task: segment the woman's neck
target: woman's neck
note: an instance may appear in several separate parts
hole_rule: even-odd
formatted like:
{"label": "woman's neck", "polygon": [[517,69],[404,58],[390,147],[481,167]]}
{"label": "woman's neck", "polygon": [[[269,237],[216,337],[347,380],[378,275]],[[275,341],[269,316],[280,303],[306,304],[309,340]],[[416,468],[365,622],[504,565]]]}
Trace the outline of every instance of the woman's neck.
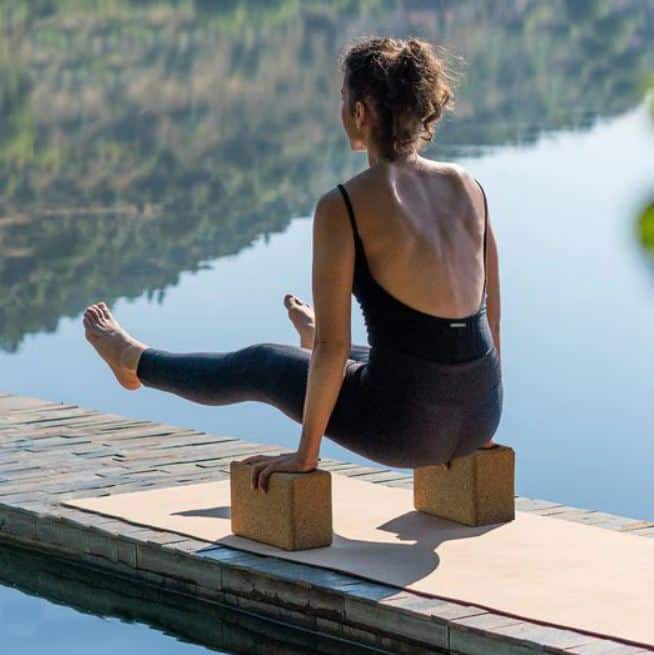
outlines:
{"label": "woman's neck", "polygon": [[392,160],[382,157],[378,151],[373,148],[368,148],[368,159],[369,167],[372,167],[376,165],[383,165],[406,166],[410,167],[420,163],[421,159],[420,155],[415,151],[406,156],[397,158]]}

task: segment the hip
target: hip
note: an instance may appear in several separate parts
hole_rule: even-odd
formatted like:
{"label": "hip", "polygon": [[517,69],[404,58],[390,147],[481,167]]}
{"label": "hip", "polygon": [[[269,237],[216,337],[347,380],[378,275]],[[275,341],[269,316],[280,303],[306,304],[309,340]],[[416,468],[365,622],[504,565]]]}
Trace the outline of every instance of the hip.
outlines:
{"label": "hip", "polygon": [[387,397],[391,396],[396,400],[414,406],[424,405],[429,408],[444,405],[466,405],[470,406],[487,401],[502,384],[502,375],[499,357],[494,345],[489,351],[477,359],[458,363],[445,363],[422,359],[413,355],[384,348],[372,348],[368,361],[361,372],[362,382],[371,393]]}

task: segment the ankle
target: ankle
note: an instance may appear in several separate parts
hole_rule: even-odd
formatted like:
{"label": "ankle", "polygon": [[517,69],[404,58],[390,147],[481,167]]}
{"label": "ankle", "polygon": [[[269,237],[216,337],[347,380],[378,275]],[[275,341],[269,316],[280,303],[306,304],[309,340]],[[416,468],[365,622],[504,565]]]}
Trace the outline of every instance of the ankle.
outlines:
{"label": "ankle", "polygon": [[144,344],[129,344],[123,352],[121,359],[121,364],[126,368],[136,374],[141,356],[144,350],[148,347]]}

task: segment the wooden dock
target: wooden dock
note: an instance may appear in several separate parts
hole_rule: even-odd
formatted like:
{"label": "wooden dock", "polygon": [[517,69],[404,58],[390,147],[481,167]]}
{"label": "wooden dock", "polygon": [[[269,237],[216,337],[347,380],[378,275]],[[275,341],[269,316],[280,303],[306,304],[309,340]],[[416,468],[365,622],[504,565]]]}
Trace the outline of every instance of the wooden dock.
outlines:
{"label": "wooden dock", "polygon": [[[628,655],[653,651],[614,641],[505,616],[471,605],[428,598],[397,588],[277,558],[257,555],[68,508],[59,503],[68,499],[219,480],[228,477],[230,461],[258,452],[277,453],[287,449],[82,408],[73,405],[0,393],[0,538],[107,574],[171,592],[188,603],[189,596],[203,603],[225,605],[314,632],[393,654],[454,653],[469,655],[560,653],[587,655]],[[654,523],[546,501],[516,496],[516,509],[654,538]],[[323,458],[320,467],[389,486],[411,486],[411,475],[379,467],[366,467]]]}

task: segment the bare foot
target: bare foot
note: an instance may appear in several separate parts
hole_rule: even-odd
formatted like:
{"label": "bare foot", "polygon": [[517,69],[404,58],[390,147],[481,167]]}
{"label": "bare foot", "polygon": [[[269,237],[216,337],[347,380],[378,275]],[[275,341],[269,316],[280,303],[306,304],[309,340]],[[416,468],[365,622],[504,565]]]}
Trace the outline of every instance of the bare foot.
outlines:
{"label": "bare foot", "polygon": [[288,293],[284,296],[283,302],[288,311],[289,318],[299,334],[301,347],[311,349],[313,348],[315,329],[315,316],[312,307],[292,294]]}
{"label": "bare foot", "polygon": [[137,390],[142,384],[136,374],[139,359],[142,351],[149,346],[136,340],[123,329],[115,319],[104,302],[100,302],[89,306],[85,309],[83,322],[86,330],[86,338],[110,367],[121,385],[130,390]]}

